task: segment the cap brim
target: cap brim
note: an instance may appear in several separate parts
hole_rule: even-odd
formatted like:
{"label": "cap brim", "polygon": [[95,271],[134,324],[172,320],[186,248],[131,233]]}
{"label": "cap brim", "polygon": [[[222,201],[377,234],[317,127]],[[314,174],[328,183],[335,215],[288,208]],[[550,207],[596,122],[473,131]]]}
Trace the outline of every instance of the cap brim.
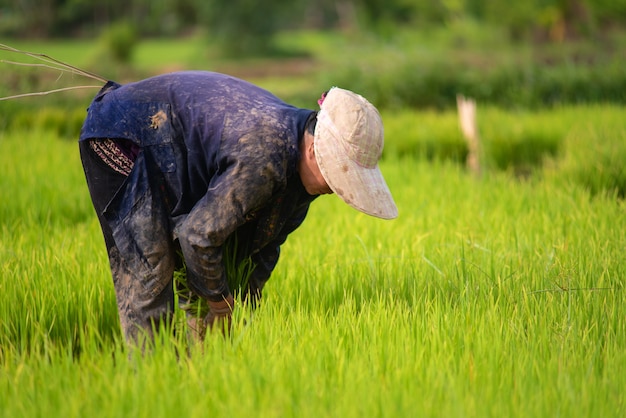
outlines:
{"label": "cap brim", "polygon": [[314,146],[317,163],[324,178],[332,190],[336,194],[350,206],[366,214],[383,219],[392,219],[398,217],[398,211],[390,191],[377,164],[371,168],[364,167],[351,160],[341,147],[337,147],[333,142],[339,140],[333,138],[333,132],[324,125],[318,121],[315,132]]}

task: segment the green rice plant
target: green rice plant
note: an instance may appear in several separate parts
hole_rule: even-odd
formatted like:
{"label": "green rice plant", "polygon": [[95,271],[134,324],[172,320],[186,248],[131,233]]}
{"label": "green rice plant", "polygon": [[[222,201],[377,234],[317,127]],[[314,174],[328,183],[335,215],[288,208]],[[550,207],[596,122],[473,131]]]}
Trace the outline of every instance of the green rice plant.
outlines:
{"label": "green rice plant", "polygon": [[[519,176],[540,175],[545,172],[560,171],[562,178],[578,179],[579,183],[588,185],[595,192],[605,189],[620,189],[621,158],[620,141],[615,138],[620,136],[622,108],[613,106],[585,106],[556,108],[539,112],[524,110],[503,110],[479,103],[477,107],[477,124],[480,141],[480,159],[482,168],[487,171],[506,171]],[[420,111],[407,109],[400,111],[383,111],[382,115],[385,126],[385,144],[384,157],[389,158],[414,158],[432,161],[448,161],[464,165],[467,157],[467,145],[461,133],[457,113],[453,111]],[[598,125],[590,128],[591,121],[598,121]],[[593,165],[601,165],[601,169]]]}
{"label": "green rice plant", "polygon": [[[481,139],[483,163],[488,168],[500,170],[507,170],[517,174],[528,174],[542,167],[545,161],[558,155],[563,145],[564,140],[572,126],[573,118],[568,116],[566,111],[545,111],[541,112],[515,111],[505,111],[490,107],[482,107],[478,107],[477,114],[479,135]],[[555,117],[558,113],[561,117]]]}
{"label": "green rice plant", "polygon": [[[250,257],[246,257],[240,261],[238,254],[237,236],[229,237],[223,247],[222,256],[224,266],[224,270],[229,288],[237,302],[243,303],[244,293],[247,289],[249,279],[255,267]],[[189,315],[198,318],[204,318],[210,311],[208,303],[205,299],[196,296],[190,288],[187,279],[187,268],[182,253],[178,255],[182,265],[174,271],[173,284],[176,295],[180,302],[176,304],[178,306]]]}
{"label": "green rice plant", "polygon": [[[565,183],[575,183],[588,190],[592,195],[603,194],[615,195],[623,199],[626,195],[626,172],[624,168],[624,163],[626,156],[626,133],[619,127],[622,123],[622,108],[602,107],[589,107],[581,116],[581,122],[572,129],[564,139],[564,151],[562,157],[553,161],[550,174]],[[589,119],[598,121],[597,125],[590,125]]]}
{"label": "green rice plant", "polygon": [[382,116],[385,127],[385,141],[384,156],[404,157],[425,159],[431,161],[452,161],[463,164],[467,156],[467,146],[459,128],[457,115],[453,112],[415,111],[406,110],[393,112],[383,112]]}
{"label": "green rice plant", "polygon": [[[545,161],[559,154],[563,142],[571,127],[570,117],[564,116],[556,123],[553,111],[539,112],[512,111],[507,112],[478,103],[477,114],[478,133],[481,145],[480,156],[482,169],[510,171],[517,174],[528,174],[542,167]],[[417,111],[406,110],[395,112],[383,112],[386,139],[385,156],[413,157],[433,161],[451,161],[464,165],[468,154],[468,145],[461,132],[457,113],[452,111]]]}
{"label": "green rice plant", "polygon": [[[0,416],[65,417],[146,417],[224,415],[242,417],[251,415],[291,417],[337,416],[522,417],[534,416],[617,417],[625,416],[626,364],[626,314],[624,304],[624,202],[605,192],[592,196],[587,187],[557,176],[559,164],[548,173],[517,182],[506,172],[494,170],[475,178],[456,162],[387,155],[380,165],[399,208],[398,220],[382,221],[357,212],[335,196],[323,196],[313,203],[305,223],[283,244],[280,260],[253,315],[237,306],[230,335],[210,334],[201,345],[187,346],[182,335],[164,330],[148,354],[130,353],[121,345],[114,293],[100,231],[82,176],[77,147],[50,132],[24,131],[0,132],[0,314]],[[618,109],[585,107],[526,117],[542,126],[548,118],[557,126],[572,124],[565,141],[624,139]],[[568,151],[554,159],[574,164]]]}
{"label": "green rice plant", "polygon": [[[61,140],[53,133],[34,131],[18,131],[9,137],[4,133],[0,134],[4,172],[0,179],[0,220],[0,272],[2,292],[0,328],[0,344],[2,352],[26,353],[44,351],[57,344],[63,345],[70,352],[80,353],[86,346],[93,347],[107,345],[114,341],[119,330],[113,295],[106,291],[112,289],[106,266],[95,261],[107,259],[97,222],[93,222],[93,210],[84,195],[86,186],[80,172],[80,163],[77,144]],[[79,170],[65,168],[76,166]]]}
{"label": "green rice plant", "polygon": [[62,107],[48,107],[40,109],[25,109],[15,113],[9,122],[7,128],[13,130],[27,130],[37,129],[48,132],[52,132],[61,137],[74,140],[78,138],[85,116],[85,108],[78,108],[70,109]]}

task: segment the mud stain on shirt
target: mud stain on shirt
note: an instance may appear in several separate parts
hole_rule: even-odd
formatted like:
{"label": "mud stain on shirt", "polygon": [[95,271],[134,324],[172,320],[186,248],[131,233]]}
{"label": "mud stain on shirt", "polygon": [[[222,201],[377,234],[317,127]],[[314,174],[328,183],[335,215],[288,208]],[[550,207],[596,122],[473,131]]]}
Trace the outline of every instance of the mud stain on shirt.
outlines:
{"label": "mud stain on shirt", "polygon": [[167,120],[167,116],[165,112],[163,110],[159,110],[158,112],[150,117],[150,127],[155,130],[162,126]]}

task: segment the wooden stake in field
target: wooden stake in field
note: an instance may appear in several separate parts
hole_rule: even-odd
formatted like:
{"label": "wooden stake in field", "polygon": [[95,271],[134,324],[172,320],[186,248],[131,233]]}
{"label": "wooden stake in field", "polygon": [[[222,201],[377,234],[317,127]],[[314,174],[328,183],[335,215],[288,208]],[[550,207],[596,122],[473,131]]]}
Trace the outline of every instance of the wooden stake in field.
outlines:
{"label": "wooden stake in field", "polygon": [[476,102],[461,95],[457,95],[457,105],[461,130],[468,144],[468,153],[466,163],[470,171],[477,175],[480,175],[480,160],[479,156],[480,150],[480,142],[476,120]]}

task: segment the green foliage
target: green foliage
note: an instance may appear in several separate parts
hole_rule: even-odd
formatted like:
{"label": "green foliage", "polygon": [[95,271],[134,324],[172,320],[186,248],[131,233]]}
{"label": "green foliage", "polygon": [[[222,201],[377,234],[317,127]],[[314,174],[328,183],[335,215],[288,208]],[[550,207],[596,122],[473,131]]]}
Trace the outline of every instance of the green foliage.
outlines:
{"label": "green foliage", "polygon": [[75,108],[69,109],[58,107],[44,107],[44,108],[29,110],[20,110],[13,115],[8,123],[8,129],[12,131],[26,131],[35,130],[49,132],[63,138],[77,140],[79,134],[86,115],[85,109]]}
{"label": "green foliage", "polygon": [[510,63],[497,61],[494,55],[488,69],[457,61],[451,57],[445,59],[427,60],[415,57],[396,62],[391,66],[385,62],[385,68],[380,68],[381,61],[352,61],[331,75],[335,83],[349,89],[362,92],[382,107],[426,107],[443,108],[455,106],[457,94],[462,94],[483,103],[512,108],[534,108],[571,103],[596,103],[601,102],[626,103],[626,69],[615,56],[615,61],[587,66],[578,66],[567,63],[551,66],[529,63]]}
{"label": "green foliage", "polygon": [[[41,37],[91,36],[111,24],[121,20],[133,20],[138,33],[143,36],[171,36],[187,32],[199,25],[215,39],[230,47],[233,55],[237,52],[256,53],[266,50],[273,52],[269,45],[272,35],[281,29],[328,28],[357,29],[386,38],[393,37],[399,27],[409,27],[417,25],[422,28],[453,24],[459,20],[474,19],[483,25],[496,26],[505,29],[510,37],[517,40],[540,39],[556,41],[573,38],[592,38],[608,26],[624,25],[626,18],[626,3],[622,0],[530,0],[512,3],[505,0],[492,0],[485,2],[470,0],[419,1],[415,0],[346,0],[339,2],[328,0],[309,2],[303,0],[263,2],[244,0],[233,2],[222,0],[111,0],[104,2],[90,2],[83,0],[1,0],[0,5],[0,36]],[[234,37],[242,37],[238,42]]]}
{"label": "green foliage", "polygon": [[[484,172],[495,173],[503,170],[517,177],[537,177],[548,176],[565,185],[574,184],[585,189],[593,195],[608,193],[626,197],[626,172],[623,167],[626,154],[623,137],[623,108],[611,106],[585,106],[558,108],[538,112],[530,111],[505,111],[501,109],[479,105],[477,109],[477,121],[481,147],[479,158]],[[383,112],[385,127],[385,158],[416,158],[434,162],[447,161],[463,166],[467,156],[467,146],[460,132],[457,112],[411,111],[405,110],[396,112]],[[593,130],[589,125],[589,120],[596,121]]]}
{"label": "green foliage", "polygon": [[[553,178],[536,178],[521,183],[497,172],[476,179],[454,163],[389,157],[380,164],[401,212],[397,221],[380,221],[354,211],[334,195],[316,199],[304,224],[285,242],[277,269],[265,289],[263,304],[251,315],[236,309],[231,336],[211,335],[201,347],[187,347],[180,336],[161,335],[152,352],[143,356],[123,350],[104,245],[83,178],[76,145],[43,131],[0,132],[0,291],[0,410],[5,417],[136,416],[140,417],[205,416],[250,417],[250,410],[261,416],[302,417],[337,416],[523,417],[564,416],[573,418],[595,416],[617,418],[626,415],[623,394],[626,388],[625,366],[626,310],[624,303],[624,203],[604,193],[592,198],[585,188]],[[624,142],[623,108],[585,107],[548,114],[559,125],[578,120],[572,146],[601,139]]]}
{"label": "green foliage", "polygon": [[101,59],[111,58],[114,62],[121,64],[127,64],[131,61],[134,50],[137,44],[138,40],[133,24],[129,22],[121,21],[110,26],[101,33],[100,40],[103,55]]}
{"label": "green foliage", "polygon": [[626,0],[590,0],[589,3],[592,6],[594,14],[601,24],[614,24],[625,19],[626,19]]}
{"label": "green foliage", "polygon": [[[244,292],[246,291],[250,277],[255,267],[250,257],[242,259],[238,255],[237,236],[229,237],[223,248],[222,258],[224,266],[224,270],[229,288],[236,302],[243,305]],[[177,268],[174,274],[173,285],[178,298],[180,307],[194,317],[203,318],[209,313],[209,306],[207,301],[194,295],[189,286],[187,272],[187,267],[181,252],[179,256],[181,266]]]}
{"label": "green foliage", "polygon": [[[458,93],[476,99],[479,103],[514,108],[537,108],[573,103],[624,103],[626,99],[626,70],[618,53],[626,44],[623,34],[608,37],[602,43],[582,41],[551,45],[520,44],[510,43],[502,30],[484,26],[473,20],[457,20],[440,29],[397,31],[393,38],[385,41],[363,34],[289,32],[273,38],[266,46],[283,53],[299,54],[299,60],[270,61],[259,57],[235,60],[219,56],[215,42],[207,45],[206,37],[200,36],[175,40],[148,40],[137,44],[132,48],[131,62],[123,64],[112,58],[111,47],[104,47],[105,41],[94,49],[89,42],[19,42],[15,45],[37,52],[42,51],[55,57],[89,69],[110,79],[125,81],[175,69],[205,69],[229,72],[269,87],[283,98],[308,106],[313,102],[310,96],[335,84],[360,92],[381,108],[397,109],[407,107],[446,109],[454,106]],[[58,75],[50,71],[47,77],[40,76],[45,70],[20,68],[14,72],[4,72],[7,88],[17,92],[46,90]],[[300,83],[297,91],[291,87],[296,83]]]}
{"label": "green foliage", "polygon": [[517,175],[527,175],[543,168],[545,162],[559,155],[562,150],[564,140],[571,128],[571,117],[566,110],[560,110],[536,112],[520,111],[506,112],[496,108],[484,107],[478,109],[478,128],[482,146],[482,156],[483,164],[486,168],[509,171]]}
{"label": "green foliage", "polygon": [[[573,127],[568,133],[563,142],[563,151],[560,156],[553,164],[550,174],[566,184],[574,184],[587,190],[593,195],[605,194],[622,198],[626,198],[626,170],[623,165],[626,160],[626,132],[618,127],[623,123],[622,108],[591,107],[578,115],[580,119],[578,123],[573,123]],[[591,118],[598,123],[594,128],[583,122]]]}
{"label": "green foliage", "polygon": [[464,164],[467,154],[467,145],[461,134],[458,123],[457,115],[451,112],[444,113],[429,111],[418,112],[405,110],[394,112],[384,112],[382,115],[385,126],[385,141],[384,156],[395,158],[412,158],[425,159],[429,161],[449,161]]}
{"label": "green foliage", "polygon": [[[506,112],[493,108],[478,106],[477,119],[481,147],[480,160],[484,170],[509,171],[515,174],[528,174],[543,167],[545,160],[557,155],[570,128],[565,122],[554,123],[555,113],[550,112],[545,114],[520,112]],[[464,166],[468,152],[467,144],[460,131],[457,112],[405,111],[383,113],[386,137],[385,156],[414,157],[431,161],[450,161]]]}
{"label": "green foliage", "polygon": [[273,42],[274,35],[280,30],[285,28],[290,20],[288,16],[297,16],[294,11],[299,11],[298,3],[290,0],[283,0],[268,2],[260,2],[253,0],[246,0],[234,2],[230,0],[211,0],[200,3],[200,14],[206,26],[211,40],[220,44],[223,54],[230,57],[240,57],[270,55],[276,52],[276,47]]}

